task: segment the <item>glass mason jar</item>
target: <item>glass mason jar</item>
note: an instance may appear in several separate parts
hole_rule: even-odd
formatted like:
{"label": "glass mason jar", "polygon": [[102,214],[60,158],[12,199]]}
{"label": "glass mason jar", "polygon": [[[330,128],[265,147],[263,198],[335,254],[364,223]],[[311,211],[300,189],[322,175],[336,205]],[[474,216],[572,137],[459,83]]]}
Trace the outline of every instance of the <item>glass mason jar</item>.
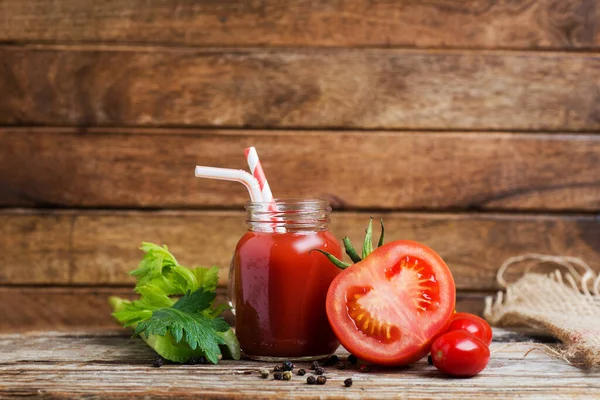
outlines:
{"label": "glass mason jar", "polygon": [[230,266],[228,295],[236,320],[236,332],[241,348],[249,358],[266,361],[295,360],[311,360],[325,357],[333,353],[340,345],[328,322],[325,306],[327,291],[331,282],[341,272],[323,254],[311,250],[322,249],[340,258],[342,254],[341,243],[327,230],[331,209],[328,201],[317,199],[276,200],[274,206],[267,203],[250,202],[246,204],[248,232],[239,240]]}

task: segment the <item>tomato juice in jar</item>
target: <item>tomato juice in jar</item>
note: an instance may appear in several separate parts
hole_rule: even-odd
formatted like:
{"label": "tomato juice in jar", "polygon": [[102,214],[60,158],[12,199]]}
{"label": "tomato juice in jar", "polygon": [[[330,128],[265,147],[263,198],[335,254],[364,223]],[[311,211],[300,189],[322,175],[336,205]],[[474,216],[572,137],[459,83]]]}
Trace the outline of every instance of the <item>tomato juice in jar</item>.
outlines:
{"label": "tomato juice in jar", "polygon": [[266,361],[319,359],[332,354],[340,345],[329,324],[325,308],[326,296],[330,283],[341,271],[322,254],[312,250],[321,249],[341,258],[342,252],[340,243],[328,230],[329,217],[331,209],[327,200],[276,200],[274,207],[269,207],[268,203],[249,202],[246,206],[249,230],[238,242],[232,262],[229,278],[229,297],[236,319],[236,332],[241,348],[248,357]]}

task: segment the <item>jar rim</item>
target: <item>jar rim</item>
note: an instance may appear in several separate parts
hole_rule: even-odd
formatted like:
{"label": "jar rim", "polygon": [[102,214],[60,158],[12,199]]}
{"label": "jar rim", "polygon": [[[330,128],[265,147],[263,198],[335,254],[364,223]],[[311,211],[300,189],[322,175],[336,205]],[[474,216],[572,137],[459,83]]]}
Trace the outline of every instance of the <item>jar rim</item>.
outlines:
{"label": "jar rim", "polygon": [[[274,198],[272,203],[281,204],[287,204],[289,205],[294,204],[303,205],[301,204],[312,205],[322,205],[325,207],[329,206],[330,204],[329,200],[322,198]],[[272,202],[258,201],[247,201],[245,206],[258,205],[269,204]]]}
{"label": "jar rim", "polygon": [[291,198],[289,199],[274,199],[274,203],[264,202],[247,202],[245,208],[248,214],[246,221],[251,230],[273,231],[282,228],[286,230],[325,230],[330,220],[329,216],[332,209],[328,200],[324,199]]}

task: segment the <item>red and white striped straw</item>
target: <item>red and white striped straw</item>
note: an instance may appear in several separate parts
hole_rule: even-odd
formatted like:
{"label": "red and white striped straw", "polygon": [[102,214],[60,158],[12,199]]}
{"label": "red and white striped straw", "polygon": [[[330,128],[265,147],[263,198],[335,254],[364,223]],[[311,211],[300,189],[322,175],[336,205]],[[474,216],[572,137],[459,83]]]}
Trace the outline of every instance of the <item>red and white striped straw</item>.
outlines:
{"label": "red and white striped straw", "polygon": [[196,177],[221,180],[234,181],[242,183],[248,190],[252,202],[258,202],[262,201],[259,183],[252,175],[245,171],[232,169],[201,166],[195,166],[195,175]]}
{"label": "red and white striped straw", "polygon": [[[270,212],[277,212],[278,210],[271,191],[256,150],[255,147],[250,147],[245,150],[245,154],[250,171],[253,177],[258,181],[263,202],[269,203],[267,207]],[[285,229],[281,227],[277,227],[277,224],[273,224],[276,232],[285,232]],[[280,221],[280,218],[275,217],[270,219],[275,222]]]}
{"label": "red and white striped straw", "polygon": [[248,165],[250,169],[250,173],[258,180],[261,192],[263,202],[272,203],[273,201],[273,196],[271,191],[256,150],[255,147],[250,147],[245,150],[245,156],[246,156]]}

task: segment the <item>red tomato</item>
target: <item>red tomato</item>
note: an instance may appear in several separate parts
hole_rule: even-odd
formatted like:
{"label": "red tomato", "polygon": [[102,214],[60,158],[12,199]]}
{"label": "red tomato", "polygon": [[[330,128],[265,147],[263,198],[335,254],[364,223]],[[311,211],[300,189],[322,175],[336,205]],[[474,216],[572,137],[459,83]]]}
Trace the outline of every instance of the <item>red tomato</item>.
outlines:
{"label": "red tomato", "polygon": [[329,288],[326,303],[327,315],[334,332],[344,347],[359,358],[376,364],[395,366],[407,365],[417,361],[426,355],[435,337],[446,330],[455,307],[455,284],[449,269],[439,255],[425,245],[410,241],[397,241],[381,246],[359,263],[352,265],[335,278]]}
{"label": "red tomato", "polygon": [[471,333],[483,341],[488,347],[492,340],[492,330],[489,324],[483,319],[473,314],[466,313],[457,313],[452,317],[448,331],[461,330],[465,330]]}
{"label": "red tomato", "polygon": [[431,348],[431,353],[433,364],[441,371],[453,376],[460,377],[470,377],[475,375],[482,371],[488,364],[490,356],[490,352],[488,346],[477,337],[465,330],[455,330],[447,333],[439,337],[433,344]]}

